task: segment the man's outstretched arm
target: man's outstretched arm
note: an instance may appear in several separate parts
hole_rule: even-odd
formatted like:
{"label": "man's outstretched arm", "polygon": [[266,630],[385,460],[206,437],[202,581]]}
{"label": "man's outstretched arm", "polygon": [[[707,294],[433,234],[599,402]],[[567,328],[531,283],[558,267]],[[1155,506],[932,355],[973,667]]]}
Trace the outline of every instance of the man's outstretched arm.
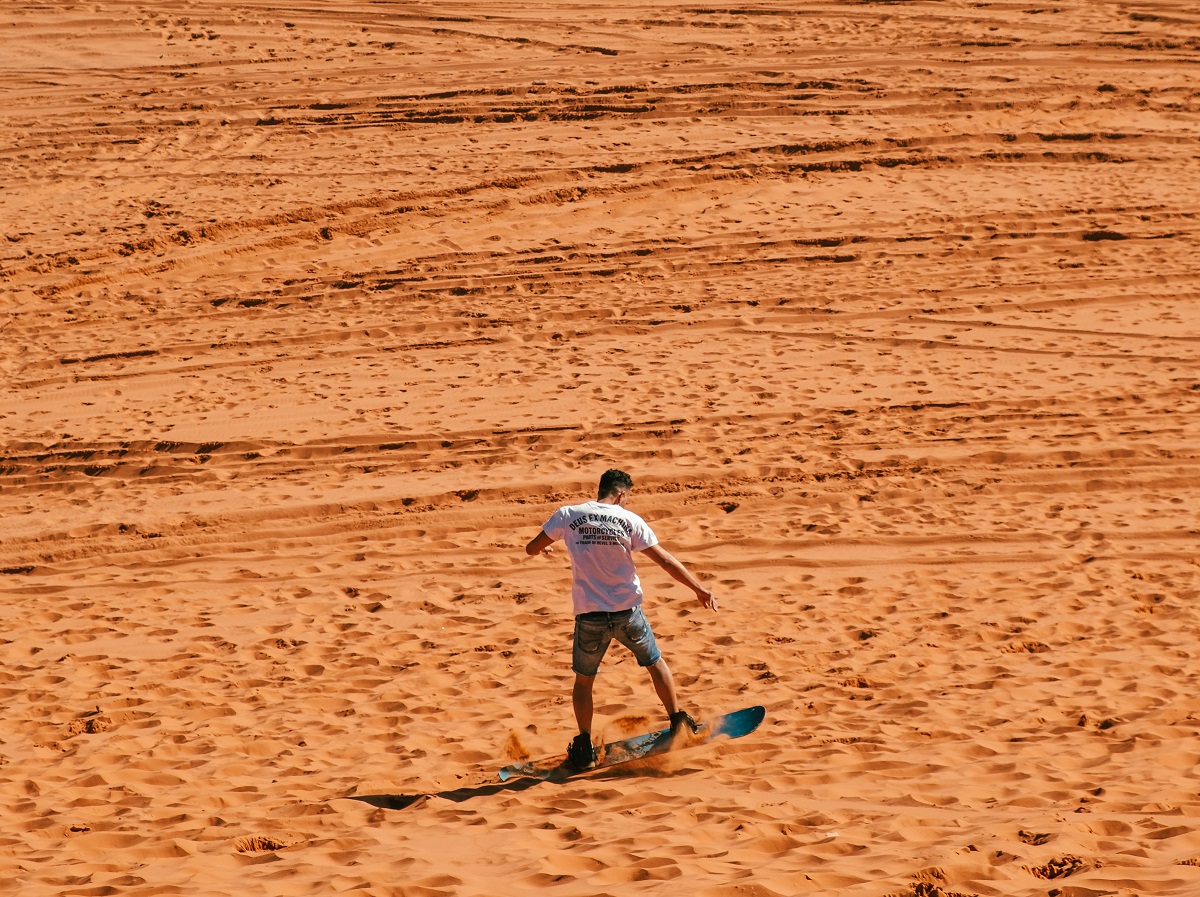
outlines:
{"label": "man's outstretched arm", "polygon": [[717,602],[713,592],[702,584],[672,555],[657,544],[644,549],[642,553],[650,558],[678,582],[691,588],[702,605],[716,612],[717,608]]}
{"label": "man's outstretched arm", "polygon": [[544,531],[539,531],[538,535],[533,538],[527,545],[525,550],[528,555],[533,556],[541,553],[550,548],[554,540],[549,537]]}

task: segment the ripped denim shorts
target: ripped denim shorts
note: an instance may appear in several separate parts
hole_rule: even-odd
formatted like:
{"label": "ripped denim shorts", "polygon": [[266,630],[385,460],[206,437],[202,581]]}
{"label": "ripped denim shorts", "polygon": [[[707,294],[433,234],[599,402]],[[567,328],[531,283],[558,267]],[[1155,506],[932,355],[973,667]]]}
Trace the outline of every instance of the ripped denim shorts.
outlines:
{"label": "ripped denim shorts", "polygon": [[641,607],[639,606],[624,611],[587,613],[576,616],[575,620],[572,669],[576,674],[587,677],[595,677],[609,645],[614,638],[632,652],[641,667],[653,666],[661,657],[654,635]]}

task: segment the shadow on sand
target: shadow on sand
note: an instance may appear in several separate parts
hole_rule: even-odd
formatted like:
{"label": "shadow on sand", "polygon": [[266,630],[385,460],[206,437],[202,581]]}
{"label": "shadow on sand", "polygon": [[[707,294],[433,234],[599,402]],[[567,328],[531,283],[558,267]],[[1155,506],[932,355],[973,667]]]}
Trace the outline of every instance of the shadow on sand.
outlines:
{"label": "shadow on sand", "polygon": [[654,758],[654,762],[649,760],[624,765],[620,768],[597,770],[577,775],[546,779],[530,777],[517,778],[504,782],[492,782],[427,793],[400,794],[349,795],[342,799],[359,801],[375,807],[390,810],[399,810],[409,808],[429,798],[440,798],[459,803],[473,799],[508,792],[515,793],[525,791],[536,786],[556,787],[583,779],[598,781],[636,777],[665,777],[698,772],[698,769],[685,769],[676,764],[666,765],[661,758]]}
{"label": "shadow on sand", "polygon": [[534,778],[521,778],[505,782],[498,782],[474,786],[467,786],[433,793],[403,794],[349,795],[345,799],[360,801],[376,807],[392,810],[405,809],[427,798],[434,797],[441,798],[455,802],[463,802],[476,797],[487,796],[505,792],[520,792],[538,785],[548,784],[545,780]]}

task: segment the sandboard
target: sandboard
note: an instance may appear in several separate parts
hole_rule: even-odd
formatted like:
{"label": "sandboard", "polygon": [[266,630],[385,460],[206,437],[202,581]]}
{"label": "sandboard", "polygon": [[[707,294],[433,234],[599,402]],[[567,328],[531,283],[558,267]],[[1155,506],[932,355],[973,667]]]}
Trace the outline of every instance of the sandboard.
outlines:
{"label": "sandboard", "polygon": [[565,753],[535,761],[527,761],[504,767],[499,773],[500,781],[506,781],[520,777],[531,777],[545,780],[566,778],[570,776],[623,765],[670,751],[707,743],[720,738],[738,738],[753,732],[765,717],[765,707],[755,706],[728,713],[702,723],[697,733],[685,732],[674,738],[669,728],[611,742],[600,748],[595,765],[582,769],[568,762]]}

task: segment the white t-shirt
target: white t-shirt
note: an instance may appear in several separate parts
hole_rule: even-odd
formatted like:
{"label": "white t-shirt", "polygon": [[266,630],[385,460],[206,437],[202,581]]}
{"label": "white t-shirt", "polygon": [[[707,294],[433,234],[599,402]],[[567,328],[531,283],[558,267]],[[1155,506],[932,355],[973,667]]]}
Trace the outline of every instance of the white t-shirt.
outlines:
{"label": "white t-shirt", "polygon": [[573,575],[572,599],[575,615],[596,611],[618,611],[641,605],[643,596],[632,555],[657,544],[658,540],[648,525],[636,514],[617,505],[592,501],[579,505],[562,507],[552,515],[542,529],[554,541],[564,540],[572,561]]}

